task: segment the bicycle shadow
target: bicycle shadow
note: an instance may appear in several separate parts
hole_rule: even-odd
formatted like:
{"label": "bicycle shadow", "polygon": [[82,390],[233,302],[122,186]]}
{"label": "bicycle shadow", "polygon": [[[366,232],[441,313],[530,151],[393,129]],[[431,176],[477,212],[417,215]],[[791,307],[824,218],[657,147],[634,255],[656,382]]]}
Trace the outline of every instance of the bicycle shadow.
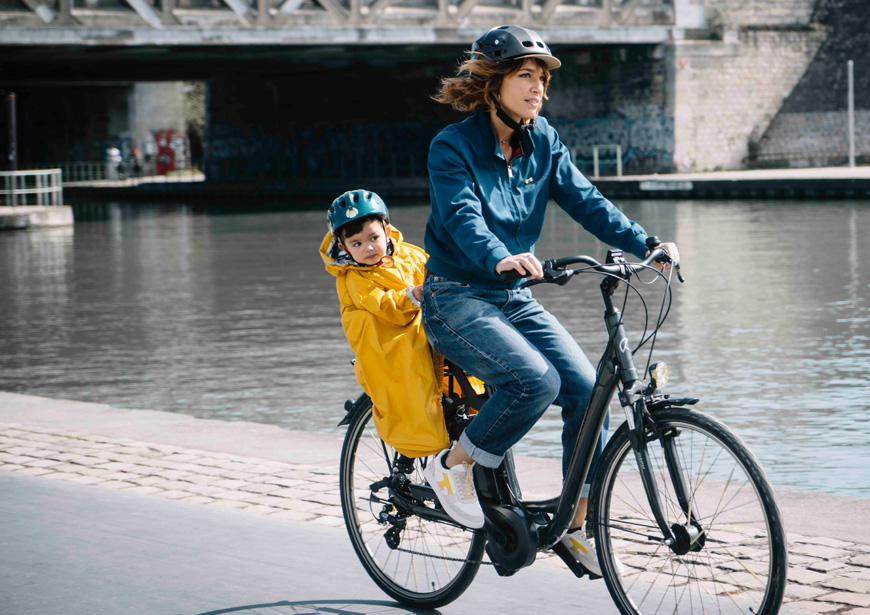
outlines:
{"label": "bicycle shadow", "polygon": [[239,606],[200,613],[196,615],[224,615],[229,614],[246,615],[302,615],[440,615],[440,611],[429,609],[418,609],[401,605],[393,602],[366,600],[304,600],[300,601],[287,601]]}

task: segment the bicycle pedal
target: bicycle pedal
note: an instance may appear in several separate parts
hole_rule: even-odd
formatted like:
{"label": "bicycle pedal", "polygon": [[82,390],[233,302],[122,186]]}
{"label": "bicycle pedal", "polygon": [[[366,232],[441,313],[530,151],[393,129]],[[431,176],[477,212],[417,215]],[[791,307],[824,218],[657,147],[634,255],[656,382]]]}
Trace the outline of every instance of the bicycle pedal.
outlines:
{"label": "bicycle pedal", "polygon": [[559,541],[551,549],[566,565],[575,575],[576,577],[581,578],[587,575],[590,579],[601,578],[589,571],[577,561],[566,546]]}

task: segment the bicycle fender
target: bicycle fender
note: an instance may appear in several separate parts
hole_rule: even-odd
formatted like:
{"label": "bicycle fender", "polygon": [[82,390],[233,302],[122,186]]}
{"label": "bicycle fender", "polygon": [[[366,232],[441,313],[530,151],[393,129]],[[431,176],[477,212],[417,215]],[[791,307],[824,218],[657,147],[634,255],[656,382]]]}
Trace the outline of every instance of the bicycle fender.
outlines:
{"label": "bicycle fender", "polygon": [[356,416],[365,411],[366,411],[371,404],[371,399],[366,393],[362,393],[356,400],[347,400],[345,403],[345,409],[347,413],[343,419],[338,424],[338,426],[342,426],[349,425]]}
{"label": "bicycle fender", "polygon": [[651,411],[653,411],[666,408],[690,406],[699,403],[700,399],[687,397],[685,398],[670,398],[658,400],[647,404],[647,408]]}

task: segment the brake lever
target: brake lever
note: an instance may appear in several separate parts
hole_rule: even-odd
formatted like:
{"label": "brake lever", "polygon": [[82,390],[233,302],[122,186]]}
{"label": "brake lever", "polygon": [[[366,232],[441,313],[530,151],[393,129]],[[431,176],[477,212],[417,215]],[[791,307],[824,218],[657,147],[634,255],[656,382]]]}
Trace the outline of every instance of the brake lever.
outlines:
{"label": "brake lever", "polygon": [[544,272],[545,279],[560,286],[565,285],[573,276],[575,272],[574,270],[558,269],[545,269]]}
{"label": "brake lever", "polygon": [[[647,238],[646,243],[647,248],[651,251],[657,248],[662,244],[659,238],[655,236],[651,236]],[[665,263],[673,263],[673,260],[667,252],[668,251],[663,250],[664,254],[655,260]],[[678,279],[680,283],[685,283],[685,279],[681,275],[679,262],[673,265]]]}

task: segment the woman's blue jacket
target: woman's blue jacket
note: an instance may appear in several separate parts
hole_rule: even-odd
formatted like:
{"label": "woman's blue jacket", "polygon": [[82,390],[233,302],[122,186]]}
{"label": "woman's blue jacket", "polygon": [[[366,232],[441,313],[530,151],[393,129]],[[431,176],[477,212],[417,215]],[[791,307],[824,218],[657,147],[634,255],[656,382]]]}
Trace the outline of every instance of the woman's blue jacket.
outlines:
{"label": "woman's blue jacket", "polygon": [[432,210],[426,226],[425,248],[430,257],[425,267],[434,274],[477,286],[493,288],[511,287],[519,282],[502,282],[495,272],[496,263],[511,255],[532,251],[542,231],[547,203],[551,198],[588,231],[604,243],[642,258],[646,252],[646,231],[622,213],[593,186],[572,163],[567,149],[546,119],[539,117],[523,139],[523,153],[507,164],[492,129],[488,114],[478,112],[461,122],[448,126],[431,142],[428,164]]}

